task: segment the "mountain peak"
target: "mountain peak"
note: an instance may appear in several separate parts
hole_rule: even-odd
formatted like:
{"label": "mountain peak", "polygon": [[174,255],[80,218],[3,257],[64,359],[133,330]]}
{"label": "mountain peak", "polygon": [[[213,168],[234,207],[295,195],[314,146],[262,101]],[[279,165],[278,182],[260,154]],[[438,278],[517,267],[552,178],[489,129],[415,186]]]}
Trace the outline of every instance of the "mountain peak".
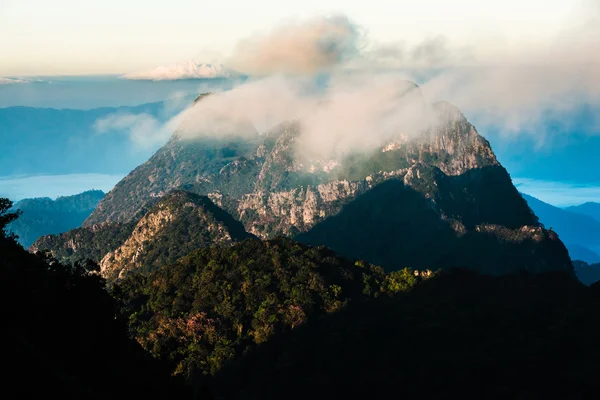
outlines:
{"label": "mountain peak", "polygon": [[244,229],[243,225],[237,221],[229,214],[217,206],[207,197],[180,190],[174,190],[161,198],[137,223],[128,239],[117,249],[105,255],[100,263],[101,274],[109,280],[120,278],[132,270],[148,272],[160,265],[173,262],[194,250],[214,244],[226,245],[252,237]]}

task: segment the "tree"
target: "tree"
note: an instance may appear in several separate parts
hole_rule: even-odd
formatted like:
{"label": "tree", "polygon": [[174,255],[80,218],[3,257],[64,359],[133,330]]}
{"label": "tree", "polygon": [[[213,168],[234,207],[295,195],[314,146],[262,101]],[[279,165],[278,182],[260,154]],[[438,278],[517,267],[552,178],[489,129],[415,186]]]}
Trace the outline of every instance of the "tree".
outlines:
{"label": "tree", "polygon": [[5,229],[7,225],[16,219],[21,215],[21,211],[19,210],[10,213],[10,211],[13,205],[12,201],[6,198],[0,198],[0,238],[10,238],[14,239],[17,237],[13,234],[8,234]]}

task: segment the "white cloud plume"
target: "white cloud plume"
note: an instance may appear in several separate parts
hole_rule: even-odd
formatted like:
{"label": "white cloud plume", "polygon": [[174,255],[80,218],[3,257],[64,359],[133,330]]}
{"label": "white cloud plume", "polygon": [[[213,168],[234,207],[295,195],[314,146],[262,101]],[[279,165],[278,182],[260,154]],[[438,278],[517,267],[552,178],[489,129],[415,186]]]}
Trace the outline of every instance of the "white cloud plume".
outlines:
{"label": "white cloud plume", "polygon": [[296,74],[300,75],[311,74],[328,69],[340,64],[356,55],[359,49],[359,32],[357,26],[344,16],[338,16],[317,18],[306,21],[293,21],[266,34],[253,36],[239,43],[234,54],[228,62],[232,67],[242,72],[254,75],[265,75],[277,73]]}
{"label": "white cloud plume", "polygon": [[356,151],[372,150],[401,135],[416,136],[432,121],[420,92],[416,86],[397,75],[380,74],[376,76],[360,74],[336,76],[330,80],[326,88],[321,88],[308,78],[294,78],[278,76],[256,80],[228,91],[206,97],[174,119],[171,123],[177,127],[177,133],[183,137],[237,135],[249,135],[266,132],[280,123],[293,120],[300,123],[303,131],[298,143],[298,150],[305,156],[312,158],[335,158]]}

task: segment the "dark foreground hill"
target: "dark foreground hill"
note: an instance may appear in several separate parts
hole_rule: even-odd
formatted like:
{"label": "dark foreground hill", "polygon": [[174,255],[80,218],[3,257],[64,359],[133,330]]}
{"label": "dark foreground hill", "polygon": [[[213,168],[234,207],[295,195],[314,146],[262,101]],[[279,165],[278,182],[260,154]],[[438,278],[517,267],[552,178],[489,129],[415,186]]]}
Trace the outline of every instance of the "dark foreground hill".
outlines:
{"label": "dark foreground hill", "polygon": [[[285,238],[265,241],[250,239],[228,246],[213,246],[197,250],[174,263],[164,265],[151,272],[133,271],[116,282],[109,297],[93,263],[65,266],[46,256],[27,253],[0,229],[0,305],[4,319],[4,390],[21,398],[126,399],[244,399],[419,398],[507,399],[596,398],[600,392],[597,374],[600,294],[598,286],[585,287],[566,271],[508,273],[501,276],[482,275],[474,271],[450,268],[436,273],[406,269],[389,273],[365,262],[351,262],[326,249],[306,246]],[[12,219],[0,212],[0,225]]]}
{"label": "dark foreground hill", "polygon": [[45,255],[34,255],[26,251],[4,232],[5,225],[11,215],[3,205],[10,204],[4,199],[0,199],[0,311],[3,317],[1,335],[4,346],[2,354],[2,391],[7,398],[31,399],[51,398],[74,399],[132,399],[191,398],[191,393],[169,377],[165,366],[148,356],[139,345],[128,337],[126,325],[116,318],[118,305],[104,289],[104,280],[93,272],[97,267],[92,264],[63,265]]}
{"label": "dark foreground hill", "polygon": [[396,398],[411,399],[585,399],[598,397],[600,384],[597,378],[597,361],[600,357],[597,336],[600,332],[600,317],[596,311],[600,304],[600,288],[588,288],[560,273],[508,275],[501,277],[484,276],[463,270],[447,272],[421,283],[408,292],[353,304],[339,312],[315,319],[290,333],[278,336],[225,367],[215,378],[213,389],[222,399],[328,399],[333,398],[366,399]]}

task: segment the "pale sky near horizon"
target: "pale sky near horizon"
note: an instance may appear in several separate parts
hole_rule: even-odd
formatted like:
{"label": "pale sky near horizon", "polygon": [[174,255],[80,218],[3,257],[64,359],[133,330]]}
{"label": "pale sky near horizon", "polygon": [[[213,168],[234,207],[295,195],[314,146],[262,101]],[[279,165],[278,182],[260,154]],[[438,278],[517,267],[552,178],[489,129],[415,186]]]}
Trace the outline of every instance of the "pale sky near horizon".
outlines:
{"label": "pale sky near horizon", "polygon": [[584,0],[505,0],[501,1],[475,0],[372,0],[367,2],[352,0],[306,0],[290,2],[273,0],[222,0],[210,3],[193,0],[154,1],[150,0],[0,0],[0,76],[113,74],[117,74],[179,62],[192,58],[207,62],[214,62],[230,53],[238,41],[253,34],[268,31],[294,18],[302,18],[341,13],[346,15],[367,32],[369,40],[381,43],[405,42],[417,43],[429,37],[444,35],[453,46],[470,46],[480,58],[493,57],[509,49],[531,46],[552,40],[573,21],[573,17]]}

